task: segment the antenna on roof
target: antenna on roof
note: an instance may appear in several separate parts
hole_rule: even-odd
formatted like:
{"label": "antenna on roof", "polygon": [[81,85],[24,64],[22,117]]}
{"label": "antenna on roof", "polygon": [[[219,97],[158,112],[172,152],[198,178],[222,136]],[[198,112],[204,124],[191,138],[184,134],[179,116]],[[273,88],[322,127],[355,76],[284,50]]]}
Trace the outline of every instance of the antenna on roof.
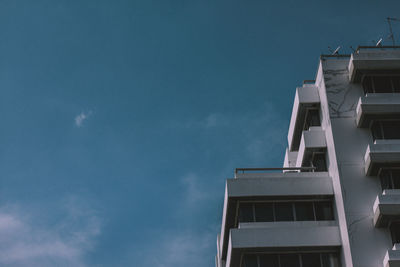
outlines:
{"label": "antenna on roof", "polygon": [[375,46],[377,47],[381,47],[382,46],[382,42],[383,40],[381,37],[376,44]]}
{"label": "antenna on roof", "polygon": [[339,46],[334,50],[332,50],[332,49],[329,45],[328,48],[331,53],[331,55],[338,55],[339,53],[340,48],[341,50],[341,46]]}
{"label": "antenna on roof", "polygon": [[395,21],[400,22],[400,19],[396,18],[387,17],[388,27],[389,25],[389,29],[390,35],[389,33],[388,39],[391,39],[392,41],[393,46],[395,46],[395,40],[393,32],[392,27],[391,21]]}

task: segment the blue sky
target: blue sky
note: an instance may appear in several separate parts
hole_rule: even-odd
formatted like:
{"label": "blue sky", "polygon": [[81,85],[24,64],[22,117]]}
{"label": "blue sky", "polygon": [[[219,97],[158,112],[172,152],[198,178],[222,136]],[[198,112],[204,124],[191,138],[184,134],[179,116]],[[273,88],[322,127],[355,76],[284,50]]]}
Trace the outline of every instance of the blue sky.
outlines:
{"label": "blue sky", "polygon": [[[232,176],[235,167],[278,167],[282,165],[287,131],[295,89],[305,79],[314,79],[320,53],[329,53],[328,46],[335,48],[340,45],[343,52],[350,52],[349,46],[368,45],[389,34],[385,18],[398,15],[400,1],[350,1],[172,0],[112,1],[96,0],[0,0],[0,171],[0,266],[151,266],[158,267],[213,266],[216,249],[215,240],[220,227],[225,179]],[[396,39],[400,33],[400,25],[395,25]]]}

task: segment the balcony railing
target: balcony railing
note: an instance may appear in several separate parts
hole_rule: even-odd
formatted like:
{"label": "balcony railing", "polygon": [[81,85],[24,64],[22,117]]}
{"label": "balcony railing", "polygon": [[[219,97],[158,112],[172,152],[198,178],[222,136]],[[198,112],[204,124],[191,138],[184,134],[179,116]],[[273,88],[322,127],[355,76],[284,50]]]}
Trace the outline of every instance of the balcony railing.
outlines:
{"label": "balcony railing", "polygon": [[316,170],[316,167],[282,167],[284,168],[278,167],[280,168],[236,168],[235,171],[235,175],[239,173],[252,172],[261,172],[280,171],[288,171],[307,172],[312,172]]}

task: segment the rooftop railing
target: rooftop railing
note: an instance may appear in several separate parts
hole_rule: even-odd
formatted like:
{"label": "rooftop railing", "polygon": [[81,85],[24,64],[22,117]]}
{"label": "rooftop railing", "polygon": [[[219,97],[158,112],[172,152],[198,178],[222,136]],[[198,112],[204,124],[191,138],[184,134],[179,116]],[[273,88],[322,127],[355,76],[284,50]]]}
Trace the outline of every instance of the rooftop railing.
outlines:
{"label": "rooftop railing", "polygon": [[280,171],[290,171],[309,172],[314,172],[316,169],[316,167],[286,167],[282,168],[236,168],[235,170],[235,174],[249,172],[261,172]]}
{"label": "rooftop railing", "polygon": [[390,50],[394,49],[392,50],[400,49],[400,46],[358,46],[355,52],[357,52],[361,49],[377,49],[386,50]]}

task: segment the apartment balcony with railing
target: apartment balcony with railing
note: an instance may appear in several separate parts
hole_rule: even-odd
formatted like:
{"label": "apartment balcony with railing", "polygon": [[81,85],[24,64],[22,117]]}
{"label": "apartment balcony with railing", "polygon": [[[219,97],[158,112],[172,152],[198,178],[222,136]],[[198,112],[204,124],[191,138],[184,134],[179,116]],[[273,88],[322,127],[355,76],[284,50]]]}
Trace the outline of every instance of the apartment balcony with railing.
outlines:
{"label": "apartment balcony with railing", "polygon": [[[218,241],[220,262],[226,262],[226,267],[238,266],[238,261],[244,254],[256,252],[258,253],[276,251],[280,253],[286,252],[293,248],[306,252],[311,248],[318,250],[327,249],[334,251],[340,246],[340,237],[338,227],[334,217],[333,196],[334,195],[332,181],[327,172],[317,172],[315,167],[299,168],[241,169],[236,169],[234,179],[228,179],[226,185],[221,233]],[[262,171],[280,171],[270,174]]]}
{"label": "apartment balcony with railing", "polygon": [[364,158],[365,166],[365,172],[367,176],[374,176],[378,175],[379,171],[386,168],[393,168],[400,167],[400,139],[376,139],[373,144],[370,144],[367,148]]}
{"label": "apartment balcony with railing", "polygon": [[307,130],[313,126],[320,126],[320,115],[319,113],[320,101],[318,89],[315,85],[311,84],[306,84],[301,87],[297,88],[296,91],[294,103],[291,118],[288,134],[289,151],[297,151],[299,148],[301,140],[303,130]]}
{"label": "apartment balcony with railing", "polygon": [[366,75],[373,74],[384,74],[397,73],[400,69],[400,47],[378,47],[360,46],[355,53],[352,54],[349,63],[348,67],[349,73],[349,78],[351,82],[361,82],[362,77]]}

